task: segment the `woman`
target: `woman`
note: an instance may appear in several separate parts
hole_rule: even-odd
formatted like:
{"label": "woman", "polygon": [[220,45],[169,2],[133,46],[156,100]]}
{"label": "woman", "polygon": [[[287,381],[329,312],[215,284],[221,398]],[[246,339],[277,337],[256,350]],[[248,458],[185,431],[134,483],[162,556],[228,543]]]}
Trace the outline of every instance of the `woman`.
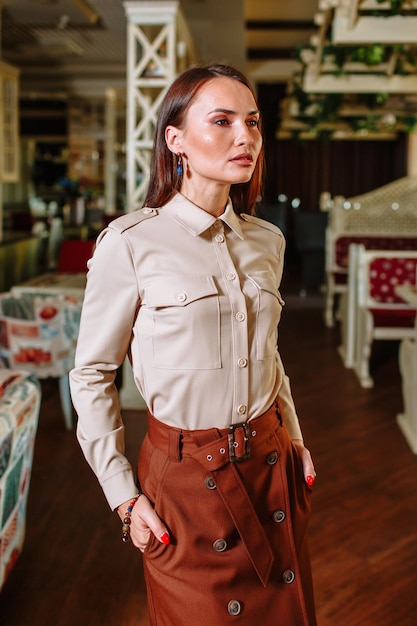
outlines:
{"label": "woman", "polygon": [[[111,506],[122,518],[122,535],[143,552],[151,624],[161,626],[222,626],[234,622],[246,626],[312,626],[316,625],[306,533],[315,471],[309,452],[305,449],[288,381],[277,348],[277,328],[283,303],[278,290],[283,270],[284,238],[276,227],[250,215],[260,191],[263,159],[259,109],[251,86],[241,73],[222,64],[187,70],[174,81],[162,104],[156,129],[149,188],[143,209],[115,219],[99,238],[90,263],[75,364],[71,377],[72,397],[79,416],[77,436]],[[148,431],[139,456],[138,482],[124,454],[124,432],[114,378],[127,353],[131,359],[135,381],[148,407]]]}

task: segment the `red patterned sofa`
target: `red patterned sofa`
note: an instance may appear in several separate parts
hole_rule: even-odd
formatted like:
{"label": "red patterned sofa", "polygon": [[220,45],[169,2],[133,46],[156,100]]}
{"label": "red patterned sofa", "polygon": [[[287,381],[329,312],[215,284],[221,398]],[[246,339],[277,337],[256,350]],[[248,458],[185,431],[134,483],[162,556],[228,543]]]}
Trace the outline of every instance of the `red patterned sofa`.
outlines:
{"label": "red patterned sofa", "polygon": [[347,199],[343,197],[335,197],[330,213],[326,236],[326,300],[325,321],[327,326],[333,327],[335,318],[335,297],[347,291],[349,248],[351,244],[361,244],[371,250],[417,250],[417,177],[404,177],[368,193]]}
{"label": "red patterned sofa", "polygon": [[350,249],[349,268],[349,283],[346,301],[347,305],[343,310],[344,345],[341,351],[347,367],[353,367],[362,387],[371,387],[373,382],[370,372],[369,364],[373,341],[378,339],[391,340],[413,339],[415,333],[416,309],[403,301],[396,291],[400,285],[416,286],[417,251],[366,250],[363,245],[353,244]]}
{"label": "red patterned sofa", "polygon": [[37,429],[41,395],[39,383],[27,373],[23,372],[0,368],[0,590],[6,580],[23,547],[26,523],[26,509],[32,466],[35,437]]}

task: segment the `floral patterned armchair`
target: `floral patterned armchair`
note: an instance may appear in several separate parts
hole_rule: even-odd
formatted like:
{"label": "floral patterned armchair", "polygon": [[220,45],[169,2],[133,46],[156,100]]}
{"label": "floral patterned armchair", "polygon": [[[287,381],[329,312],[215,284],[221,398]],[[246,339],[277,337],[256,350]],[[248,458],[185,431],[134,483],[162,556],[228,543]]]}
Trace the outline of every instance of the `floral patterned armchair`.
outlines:
{"label": "floral patterned armchair", "polygon": [[37,429],[41,396],[40,385],[36,378],[22,371],[0,368],[0,589],[2,588],[22,549],[25,535],[26,509],[32,465],[34,445]]}
{"label": "floral patterned armchair", "polygon": [[0,295],[0,357],[6,367],[13,369],[22,369],[35,375],[40,379],[51,377],[59,379],[61,403],[66,425],[69,430],[72,426],[72,405],[70,396],[68,375],[73,366],[76,341],[78,334],[81,301],[62,294],[43,293],[39,291],[19,293],[5,293]]}

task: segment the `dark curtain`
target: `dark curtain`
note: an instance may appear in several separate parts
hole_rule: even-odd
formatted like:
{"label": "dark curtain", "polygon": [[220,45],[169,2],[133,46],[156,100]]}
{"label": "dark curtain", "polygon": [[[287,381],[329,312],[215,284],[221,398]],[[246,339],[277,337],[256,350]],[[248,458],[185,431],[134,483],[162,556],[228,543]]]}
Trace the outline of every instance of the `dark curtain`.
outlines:
{"label": "dark curtain", "polygon": [[332,195],[354,196],[367,192],[406,175],[406,142],[403,135],[393,141],[318,141],[276,140],[276,150],[275,173],[270,171],[268,177],[273,179],[275,183],[272,193],[284,193],[290,198],[297,197],[301,198],[301,207],[305,210],[317,210],[320,193],[328,190]]}
{"label": "dark curtain", "polygon": [[395,140],[368,141],[364,140],[350,140],[338,141],[285,139],[281,141],[275,137],[279,122],[279,107],[281,99],[285,97],[285,84],[260,84],[257,86],[259,103],[263,118],[266,162],[266,177],[264,189],[264,200],[269,203],[276,202],[279,194],[285,194],[291,203],[292,198],[300,198],[300,210],[318,210],[320,192],[327,191],[334,195],[342,195],[349,197],[367,192],[406,175],[407,167],[407,143],[406,136],[402,134]]}

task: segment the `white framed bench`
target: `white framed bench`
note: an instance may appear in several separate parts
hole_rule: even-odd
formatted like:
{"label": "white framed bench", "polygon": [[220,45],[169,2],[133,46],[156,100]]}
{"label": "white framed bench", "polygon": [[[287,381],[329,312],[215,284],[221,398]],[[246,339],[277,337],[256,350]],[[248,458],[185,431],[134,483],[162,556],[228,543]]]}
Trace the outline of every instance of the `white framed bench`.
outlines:
{"label": "white framed bench", "polygon": [[349,278],[347,295],[343,296],[342,319],[342,343],[339,350],[346,366],[354,369],[362,388],[374,386],[369,365],[373,340],[396,340],[413,339],[415,332],[416,309],[401,298],[396,291],[399,285],[416,286],[417,251],[368,250],[361,244],[352,244],[350,248],[349,263]]}

